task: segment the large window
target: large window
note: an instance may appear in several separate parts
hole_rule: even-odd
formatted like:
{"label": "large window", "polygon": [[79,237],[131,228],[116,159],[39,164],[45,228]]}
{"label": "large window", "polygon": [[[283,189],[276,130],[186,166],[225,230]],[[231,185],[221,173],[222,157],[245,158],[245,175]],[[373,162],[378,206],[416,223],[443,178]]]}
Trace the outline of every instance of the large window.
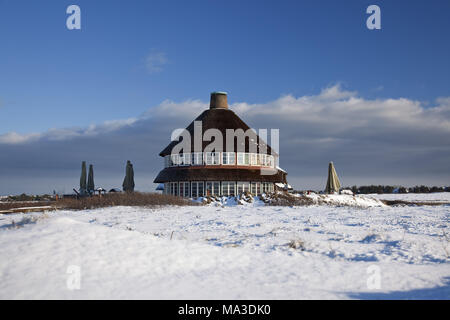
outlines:
{"label": "large window", "polygon": [[192,153],[191,156],[192,154],[192,159],[191,163],[194,165],[203,165],[203,153]]}
{"label": "large window", "polygon": [[198,196],[200,197],[204,196],[204,186],[203,182],[198,182]]}
{"label": "large window", "polygon": [[203,182],[192,182],[191,185],[191,189],[192,193],[191,194],[193,198],[202,197],[204,194],[203,186]]}
{"label": "large window", "polygon": [[222,164],[225,165],[234,165],[235,163],[235,153],[233,152],[223,152],[222,155]]}
{"label": "large window", "polygon": [[219,181],[216,181],[212,182],[206,182],[206,195],[209,196],[219,196],[220,194],[220,183]]}
{"label": "large window", "polygon": [[252,182],[250,186],[251,188],[250,192],[254,195],[257,195],[258,193],[257,187],[257,183],[256,182]]}
{"label": "large window", "polygon": [[190,187],[189,189],[190,183],[188,182],[180,182],[179,185],[179,195],[183,197],[190,197]]}
{"label": "large window", "polygon": [[213,185],[213,195],[220,195],[220,182],[214,182]]}
{"label": "large window", "polygon": [[238,153],[237,155],[238,161],[238,165],[250,165],[250,154],[248,153]]}
{"label": "large window", "polygon": [[174,154],[170,155],[171,157],[171,161],[172,165],[176,166],[179,165],[180,161],[180,155],[178,154]]}
{"label": "large window", "polygon": [[179,159],[179,164],[182,165],[190,165],[191,163],[191,154],[187,153],[188,154],[180,154]]}
{"label": "large window", "polygon": [[252,166],[256,166],[258,164],[257,157],[258,159],[258,154],[252,153],[250,155],[250,163]]}
{"label": "large window", "polygon": [[178,182],[171,182],[170,185],[170,194],[176,196],[178,196],[179,192],[178,194]]}
{"label": "large window", "polygon": [[212,182],[206,182],[205,195],[207,196],[211,196],[212,194]]}
{"label": "large window", "polygon": [[220,165],[220,153],[218,152],[208,152],[206,153],[205,154],[205,161],[206,165]]}
{"label": "large window", "polygon": [[238,195],[246,192],[249,192],[249,188],[250,186],[249,182],[237,182],[237,193]]}
{"label": "large window", "polygon": [[274,191],[274,187],[273,183],[269,183],[265,182],[260,184],[262,185],[261,186],[262,190],[259,192],[264,193],[272,192]]}
{"label": "large window", "polygon": [[191,195],[193,198],[197,198],[198,196],[197,182],[192,182],[191,185],[191,191],[192,191]]}
{"label": "large window", "polygon": [[235,196],[235,182],[222,181],[222,196]]}

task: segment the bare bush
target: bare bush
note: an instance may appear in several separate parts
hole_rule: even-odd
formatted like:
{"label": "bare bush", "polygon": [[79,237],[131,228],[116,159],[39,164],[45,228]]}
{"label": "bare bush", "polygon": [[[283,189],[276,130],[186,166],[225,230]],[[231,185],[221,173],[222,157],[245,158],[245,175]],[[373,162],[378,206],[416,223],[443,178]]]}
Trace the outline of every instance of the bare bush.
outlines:
{"label": "bare bush", "polygon": [[306,250],[305,249],[305,244],[303,240],[297,239],[299,240],[291,240],[288,244],[289,248],[296,249],[300,249],[302,251]]}
{"label": "bare bush", "polygon": [[278,193],[273,193],[266,196],[263,200],[267,205],[276,206],[302,206],[313,205],[314,203],[312,199],[304,196],[296,196],[288,193],[280,192]]}

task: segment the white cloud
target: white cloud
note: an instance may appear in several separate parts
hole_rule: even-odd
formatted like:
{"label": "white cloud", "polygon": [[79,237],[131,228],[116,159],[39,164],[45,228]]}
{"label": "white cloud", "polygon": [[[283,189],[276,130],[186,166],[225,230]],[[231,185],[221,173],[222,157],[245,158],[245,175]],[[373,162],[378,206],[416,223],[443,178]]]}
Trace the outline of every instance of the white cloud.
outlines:
{"label": "white cloud", "polygon": [[115,131],[134,124],[137,120],[137,118],[131,118],[129,119],[106,121],[99,125],[92,124],[86,128],[54,128],[42,133],[38,133],[20,134],[16,132],[11,132],[0,135],[0,143],[7,144],[24,144],[40,140],[59,141],[69,140],[71,139],[83,137],[90,137]]}
{"label": "white cloud", "polygon": [[[334,160],[343,185],[380,183],[401,184],[448,184],[450,177],[448,166],[450,162],[450,97],[437,98],[433,105],[405,98],[393,99],[365,99],[354,92],[342,90],[338,85],[323,90],[316,95],[298,97],[287,95],[263,104],[251,104],[244,102],[233,103],[230,108],[250,126],[256,129],[280,128],[280,165],[289,172],[288,179],[298,188],[315,188],[325,184],[328,161]],[[71,190],[70,186],[77,183],[78,168],[81,160],[92,161],[104,176],[121,183],[124,161],[131,159],[136,163],[137,181],[150,185],[153,178],[162,167],[162,161],[157,155],[170,141],[171,130],[185,127],[202,112],[209,108],[209,101],[189,100],[178,102],[166,100],[138,117],[130,119],[110,121],[84,128],[68,128],[52,129],[42,133],[20,134],[12,132],[0,136],[0,176],[14,176],[18,184],[21,174],[27,180],[49,175],[59,177],[65,174],[68,178],[67,190]]]}
{"label": "white cloud", "polygon": [[21,144],[23,143],[35,141],[39,139],[42,135],[38,133],[24,134],[19,134],[15,132],[11,132],[4,134],[0,135],[0,143],[5,144]]}
{"label": "white cloud", "polygon": [[152,51],[147,57],[145,62],[147,71],[151,74],[153,73],[157,73],[162,71],[164,66],[169,62],[167,57],[165,53],[164,52],[156,51]]}

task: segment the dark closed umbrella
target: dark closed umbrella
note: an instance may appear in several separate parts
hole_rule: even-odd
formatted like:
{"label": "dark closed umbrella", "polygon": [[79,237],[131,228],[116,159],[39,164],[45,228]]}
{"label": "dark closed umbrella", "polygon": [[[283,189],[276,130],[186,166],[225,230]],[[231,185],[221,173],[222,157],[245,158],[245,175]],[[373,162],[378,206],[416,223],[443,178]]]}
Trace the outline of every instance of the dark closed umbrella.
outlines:
{"label": "dark closed umbrella", "polygon": [[87,189],[86,182],[86,162],[84,161],[83,160],[81,169],[80,184],[80,188],[79,190],[81,194],[83,194],[85,193]]}
{"label": "dark closed umbrella", "polygon": [[134,180],[134,173],[133,166],[129,160],[127,161],[126,170],[126,175],[123,182],[122,187],[123,185],[123,190],[127,192],[133,192],[134,190],[135,185]]}
{"label": "dark closed umbrella", "polygon": [[89,167],[88,181],[87,185],[87,189],[89,193],[90,193],[94,192],[95,188],[94,177],[93,165],[91,164]]}

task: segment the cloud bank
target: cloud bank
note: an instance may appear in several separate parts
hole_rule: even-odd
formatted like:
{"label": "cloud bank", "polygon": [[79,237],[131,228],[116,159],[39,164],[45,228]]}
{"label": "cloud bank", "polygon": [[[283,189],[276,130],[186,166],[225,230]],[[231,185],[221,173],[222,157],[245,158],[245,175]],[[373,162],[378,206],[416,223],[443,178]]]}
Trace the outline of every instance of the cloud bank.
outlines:
{"label": "cloud bank", "polygon": [[[359,96],[357,92],[347,91],[337,85],[324,89],[316,95],[296,97],[287,95],[263,104],[235,103],[229,107],[254,129],[280,128],[280,165],[288,171],[288,181],[298,188],[322,188],[325,183],[328,162],[333,160],[344,185],[381,183],[410,185],[421,184],[450,185],[450,97],[437,98],[433,105],[404,98],[370,100]],[[137,188],[149,191],[154,190],[153,179],[164,164],[158,154],[168,143],[173,129],[186,127],[196,116],[209,107],[209,102],[198,100],[189,100],[182,102],[167,100],[157,106],[150,108],[140,116],[132,119],[109,121],[86,128],[74,128],[52,129],[42,133],[21,134],[10,132],[0,136],[0,194],[24,192],[46,192],[54,190],[70,192],[72,187],[77,187],[80,162],[84,160],[94,164],[97,185],[108,188],[121,186],[126,159],[133,160],[135,169]]]}

